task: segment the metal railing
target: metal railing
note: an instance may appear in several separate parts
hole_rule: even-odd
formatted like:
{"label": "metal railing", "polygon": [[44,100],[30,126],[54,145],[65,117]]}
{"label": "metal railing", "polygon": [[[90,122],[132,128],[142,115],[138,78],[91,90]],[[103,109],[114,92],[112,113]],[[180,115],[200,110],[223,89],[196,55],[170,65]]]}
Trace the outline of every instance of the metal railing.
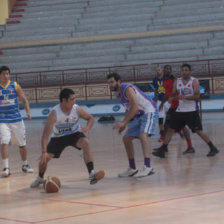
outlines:
{"label": "metal railing", "polygon": [[[157,65],[163,66],[166,64],[172,65],[173,74],[176,75],[180,74],[180,67],[182,63],[187,63],[184,61],[180,61],[178,62],[172,62],[153,64],[150,65],[146,64],[142,64],[122,66],[106,67],[96,68],[78,69],[50,71],[44,71],[24,73],[15,73],[11,75],[12,79],[17,81],[28,92],[34,89],[32,94],[36,96],[30,100],[37,102],[41,101],[38,96],[40,96],[42,91],[50,90],[50,87],[55,87],[60,89],[64,86],[76,86],[77,91],[83,92],[80,95],[80,99],[88,100],[89,99],[100,97],[113,98],[109,91],[102,91],[101,95],[99,94],[100,90],[100,84],[105,84],[103,88],[105,90],[106,82],[106,77],[109,72],[118,72],[121,76],[123,81],[136,83],[139,82],[149,82],[155,77],[155,69]],[[212,94],[216,93],[216,91],[224,93],[224,59],[210,59],[212,60],[187,61],[192,67],[192,75],[201,79],[210,79],[210,89]],[[52,100],[50,96],[46,100],[50,101]],[[51,97],[55,99],[55,95]]]}

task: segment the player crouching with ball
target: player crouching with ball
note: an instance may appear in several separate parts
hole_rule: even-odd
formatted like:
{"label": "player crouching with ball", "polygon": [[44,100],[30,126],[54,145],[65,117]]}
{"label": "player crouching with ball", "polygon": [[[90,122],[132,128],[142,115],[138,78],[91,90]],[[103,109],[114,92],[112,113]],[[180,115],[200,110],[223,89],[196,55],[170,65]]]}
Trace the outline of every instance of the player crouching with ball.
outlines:
{"label": "player crouching with ball", "polygon": [[[72,146],[80,150],[83,149],[83,157],[89,173],[90,184],[94,184],[105,176],[103,170],[96,172],[94,171],[94,167],[92,151],[90,145],[88,138],[83,134],[88,132],[94,123],[94,119],[92,115],[91,115],[75,103],[75,95],[73,90],[64,88],[60,93],[59,97],[60,103],[53,108],[47,119],[44,129],[42,137],[42,154],[40,158],[39,167],[39,175],[36,179],[31,185],[31,189],[37,187],[43,183],[43,177],[45,172],[47,168],[47,163],[53,158],[59,158],[63,150],[68,146]],[[79,118],[81,118],[87,121],[86,126],[82,127],[78,124]],[[48,138],[52,132],[51,138],[48,144]]]}

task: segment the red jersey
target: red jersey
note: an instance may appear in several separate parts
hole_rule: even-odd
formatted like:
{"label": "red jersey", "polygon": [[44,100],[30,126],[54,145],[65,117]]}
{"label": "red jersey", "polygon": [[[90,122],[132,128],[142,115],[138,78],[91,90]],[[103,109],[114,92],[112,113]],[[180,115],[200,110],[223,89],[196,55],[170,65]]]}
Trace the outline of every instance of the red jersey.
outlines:
{"label": "red jersey", "polygon": [[[164,86],[167,97],[170,98],[170,97],[172,93],[174,81],[174,77],[172,75],[169,79],[165,79],[163,83],[163,87]],[[179,103],[178,100],[172,100],[170,108],[174,109],[175,107],[176,109]]]}

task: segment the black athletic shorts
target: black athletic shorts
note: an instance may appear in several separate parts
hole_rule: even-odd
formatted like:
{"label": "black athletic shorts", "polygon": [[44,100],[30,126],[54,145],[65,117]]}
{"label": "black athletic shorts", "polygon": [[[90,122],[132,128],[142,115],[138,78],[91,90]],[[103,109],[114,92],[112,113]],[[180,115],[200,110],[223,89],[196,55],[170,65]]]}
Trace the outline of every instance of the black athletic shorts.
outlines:
{"label": "black athletic shorts", "polygon": [[198,111],[195,111],[191,112],[175,112],[172,117],[170,123],[170,128],[174,129],[175,131],[179,131],[186,125],[191,129],[193,133],[197,131],[202,130],[202,126],[200,117]]}
{"label": "black athletic shorts", "polygon": [[170,125],[171,119],[174,114],[175,114],[176,110],[176,108],[169,108],[169,109],[166,114],[165,123],[165,125]]}
{"label": "black athletic shorts", "polygon": [[68,146],[72,146],[80,150],[82,150],[76,146],[77,141],[81,138],[86,137],[82,132],[77,132],[72,134],[60,137],[52,137],[50,140],[50,141],[47,146],[47,152],[53,154],[54,156],[54,158],[59,158],[64,149]]}

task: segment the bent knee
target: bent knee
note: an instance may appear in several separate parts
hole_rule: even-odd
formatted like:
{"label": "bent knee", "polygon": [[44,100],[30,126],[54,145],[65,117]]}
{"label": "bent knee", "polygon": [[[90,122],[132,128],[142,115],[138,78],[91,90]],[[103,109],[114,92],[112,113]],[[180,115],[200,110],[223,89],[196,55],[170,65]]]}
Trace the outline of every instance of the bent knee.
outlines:
{"label": "bent knee", "polygon": [[80,138],[77,143],[77,146],[80,148],[85,148],[89,147],[90,144],[88,138],[84,137],[85,138]]}

